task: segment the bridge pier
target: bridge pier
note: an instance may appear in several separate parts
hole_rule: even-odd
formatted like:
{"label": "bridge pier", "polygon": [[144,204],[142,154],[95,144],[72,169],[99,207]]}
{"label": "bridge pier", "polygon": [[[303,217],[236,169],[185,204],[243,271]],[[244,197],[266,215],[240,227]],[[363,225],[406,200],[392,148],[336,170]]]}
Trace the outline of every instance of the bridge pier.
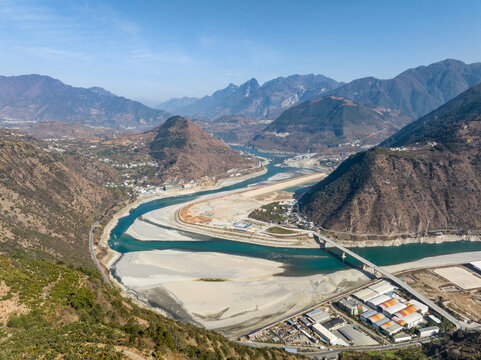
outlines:
{"label": "bridge pier", "polygon": [[341,257],[341,259],[344,263],[346,259],[346,254],[343,250]]}

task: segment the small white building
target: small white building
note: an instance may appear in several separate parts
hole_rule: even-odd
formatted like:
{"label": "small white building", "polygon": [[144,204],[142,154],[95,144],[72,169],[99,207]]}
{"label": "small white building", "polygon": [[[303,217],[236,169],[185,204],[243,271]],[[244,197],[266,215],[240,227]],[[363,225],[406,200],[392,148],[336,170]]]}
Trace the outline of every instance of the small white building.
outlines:
{"label": "small white building", "polygon": [[347,345],[343,340],[339,338],[324,327],[321,325],[317,323],[312,325],[312,330],[323,340],[331,345],[338,345],[345,346]]}
{"label": "small white building", "polygon": [[418,329],[419,335],[421,337],[428,337],[439,333],[439,327],[435,326],[430,326],[432,327],[427,327]]}
{"label": "small white building", "polygon": [[405,333],[401,333],[399,334],[394,336],[393,338],[395,343],[406,342],[404,341],[409,341],[413,338],[411,336]]}
{"label": "small white building", "polygon": [[434,315],[430,315],[428,316],[429,318],[430,319],[437,324],[441,324],[441,320],[435,316]]}
{"label": "small white building", "polygon": [[413,313],[408,315],[402,318],[402,319],[405,323],[405,325],[407,328],[411,328],[417,325],[421,322],[423,321],[423,317],[420,313],[416,312]]}

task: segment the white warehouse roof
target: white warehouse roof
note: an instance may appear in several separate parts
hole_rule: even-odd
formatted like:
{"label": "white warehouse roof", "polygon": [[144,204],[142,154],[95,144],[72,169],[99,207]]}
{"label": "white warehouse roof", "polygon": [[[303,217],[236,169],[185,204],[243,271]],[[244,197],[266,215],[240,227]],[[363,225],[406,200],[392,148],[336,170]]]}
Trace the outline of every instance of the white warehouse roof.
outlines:
{"label": "white warehouse roof", "polygon": [[312,327],[313,331],[317,334],[324,340],[328,342],[329,344],[334,345],[342,345],[346,346],[347,344],[341,339],[336,336],[320,324],[313,324]]}
{"label": "white warehouse roof", "polygon": [[402,319],[406,324],[406,325],[408,328],[415,325],[420,322],[423,318],[423,317],[420,313],[416,312],[413,313],[408,315],[402,318]]}
{"label": "white warehouse roof", "polygon": [[369,290],[370,289],[377,292],[379,294],[384,294],[390,292],[391,292],[396,288],[392,284],[384,280],[382,280],[382,281],[371,286],[369,286]]}
{"label": "white warehouse roof", "polygon": [[318,323],[323,322],[327,320],[329,320],[330,316],[329,314],[325,312],[320,309],[316,309],[306,314],[309,318]]}
{"label": "white warehouse roof", "polygon": [[391,317],[397,312],[406,308],[406,305],[405,305],[401,303],[398,303],[394,305],[385,309],[383,309],[383,313],[388,316]]}
{"label": "white warehouse roof", "polygon": [[353,296],[364,302],[366,302],[371,299],[379,295],[378,293],[373,290],[369,288],[365,288],[353,294]]}
{"label": "white warehouse roof", "polygon": [[382,303],[383,303],[391,299],[391,297],[387,295],[380,295],[372,299],[367,302],[370,306],[376,307]]}

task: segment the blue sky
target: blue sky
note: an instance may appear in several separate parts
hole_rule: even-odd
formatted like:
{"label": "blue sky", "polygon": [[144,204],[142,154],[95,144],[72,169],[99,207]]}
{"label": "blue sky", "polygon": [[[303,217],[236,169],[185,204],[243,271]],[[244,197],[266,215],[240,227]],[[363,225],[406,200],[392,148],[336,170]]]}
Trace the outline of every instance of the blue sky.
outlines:
{"label": "blue sky", "polygon": [[187,96],[202,96],[224,87],[231,82],[239,84],[255,76],[260,83],[279,76],[313,73],[326,75],[340,81],[347,81],[366,76],[389,78],[408,68],[427,64],[447,58],[455,58],[469,63],[481,61],[481,0],[448,1],[392,1],[388,0],[370,1],[286,1],[282,0],[266,1],[256,0],[192,1],[126,1],[122,0],[88,1],[44,1],[0,0],[0,75],[14,75],[36,73],[52,76],[74,86],[101,86],[119,95],[141,100],[151,105],[172,97]]}

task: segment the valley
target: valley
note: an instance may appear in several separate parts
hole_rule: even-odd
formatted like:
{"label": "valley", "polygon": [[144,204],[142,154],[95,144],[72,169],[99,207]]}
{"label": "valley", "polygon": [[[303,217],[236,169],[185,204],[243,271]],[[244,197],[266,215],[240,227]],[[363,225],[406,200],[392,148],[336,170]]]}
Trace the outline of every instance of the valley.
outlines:
{"label": "valley", "polygon": [[[75,334],[81,343],[78,354],[96,353],[105,346],[105,356],[124,355],[132,359],[159,357],[227,357],[249,352],[241,345],[249,345],[250,357],[287,358],[292,350],[314,358],[353,349],[382,351],[387,345],[406,346],[450,337],[454,330],[476,331],[480,325],[474,307],[481,277],[471,265],[481,258],[479,218],[479,154],[480,84],[461,92],[477,79],[477,66],[448,60],[430,65],[428,69],[449,79],[452,73],[467,76],[457,87],[434,81],[442,96],[430,94],[431,88],[423,95],[431,105],[406,107],[397,100],[355,96],[348,92],[365,80],[346,84],[318,75],[280,77],[260,86],[254,78],[242,86],[233,85],[201,99],[188,98],[165,103],[169,111],[192,114],[193,120],[143,106],[99,88],[75,88],[48,77],[37,76],[1,78],[7,89],[0,95],[0,114],[7,129],[1,130],[1,247],[5,270],[14,263],[22,269],[46,267],[49,278],[37,280],[43,301],[29,303],[18,289],[8,276],[0,306],[11,309],[1,327],[12,338],[0,344],[0,349],[16,354],[15,346],[30,332],[28,324],[38,314],[38,343],[28,350],[62,355],[62,349],[51,350],[47,338]],[[406,71],[394,79],[370,83],[381,88],[413,83],[410,74],[425,74],[423,67]],[[63,281],[76,290],[59,298],[56,281]],[[88,231],[91,225],[90,250],[107,284],[103,284],[90,259]],[[388,298],[379,304],[361,296],[370,291]],[[445,99],[448,103],[415,121],[414,117]],[[100,334],[104,330],[112,334],[91,344],[84,335]],[[342,306],[351,302],[366,315],[349,313]],[[470,274],[469,294],[459,279],[459,273]],[[391,300],[400,310],[395,315],[381,306]],[[59,333],[47,335],[42,328],[60,323]],[[200,328],[195,343],[182,335],[182,331],[192,335]],[[93,327],[79,335],[74,328],[86,324]],[[19,97],[17,108],[4,101],[9,97]],[[387,284],[394,289],[376,293],[379,284]],[[412,308],[416,303],[414,314],[401,314],[402,309]],[[62,102],[62,96],[73,98],[67,108]],[[324,312],[328,317],[321,322],[314,317]],[[456,294],[472,305],[464,308]],[[419,278],[431,278],[432,288]],[[25,94],[22,87],[37,89]]]}

